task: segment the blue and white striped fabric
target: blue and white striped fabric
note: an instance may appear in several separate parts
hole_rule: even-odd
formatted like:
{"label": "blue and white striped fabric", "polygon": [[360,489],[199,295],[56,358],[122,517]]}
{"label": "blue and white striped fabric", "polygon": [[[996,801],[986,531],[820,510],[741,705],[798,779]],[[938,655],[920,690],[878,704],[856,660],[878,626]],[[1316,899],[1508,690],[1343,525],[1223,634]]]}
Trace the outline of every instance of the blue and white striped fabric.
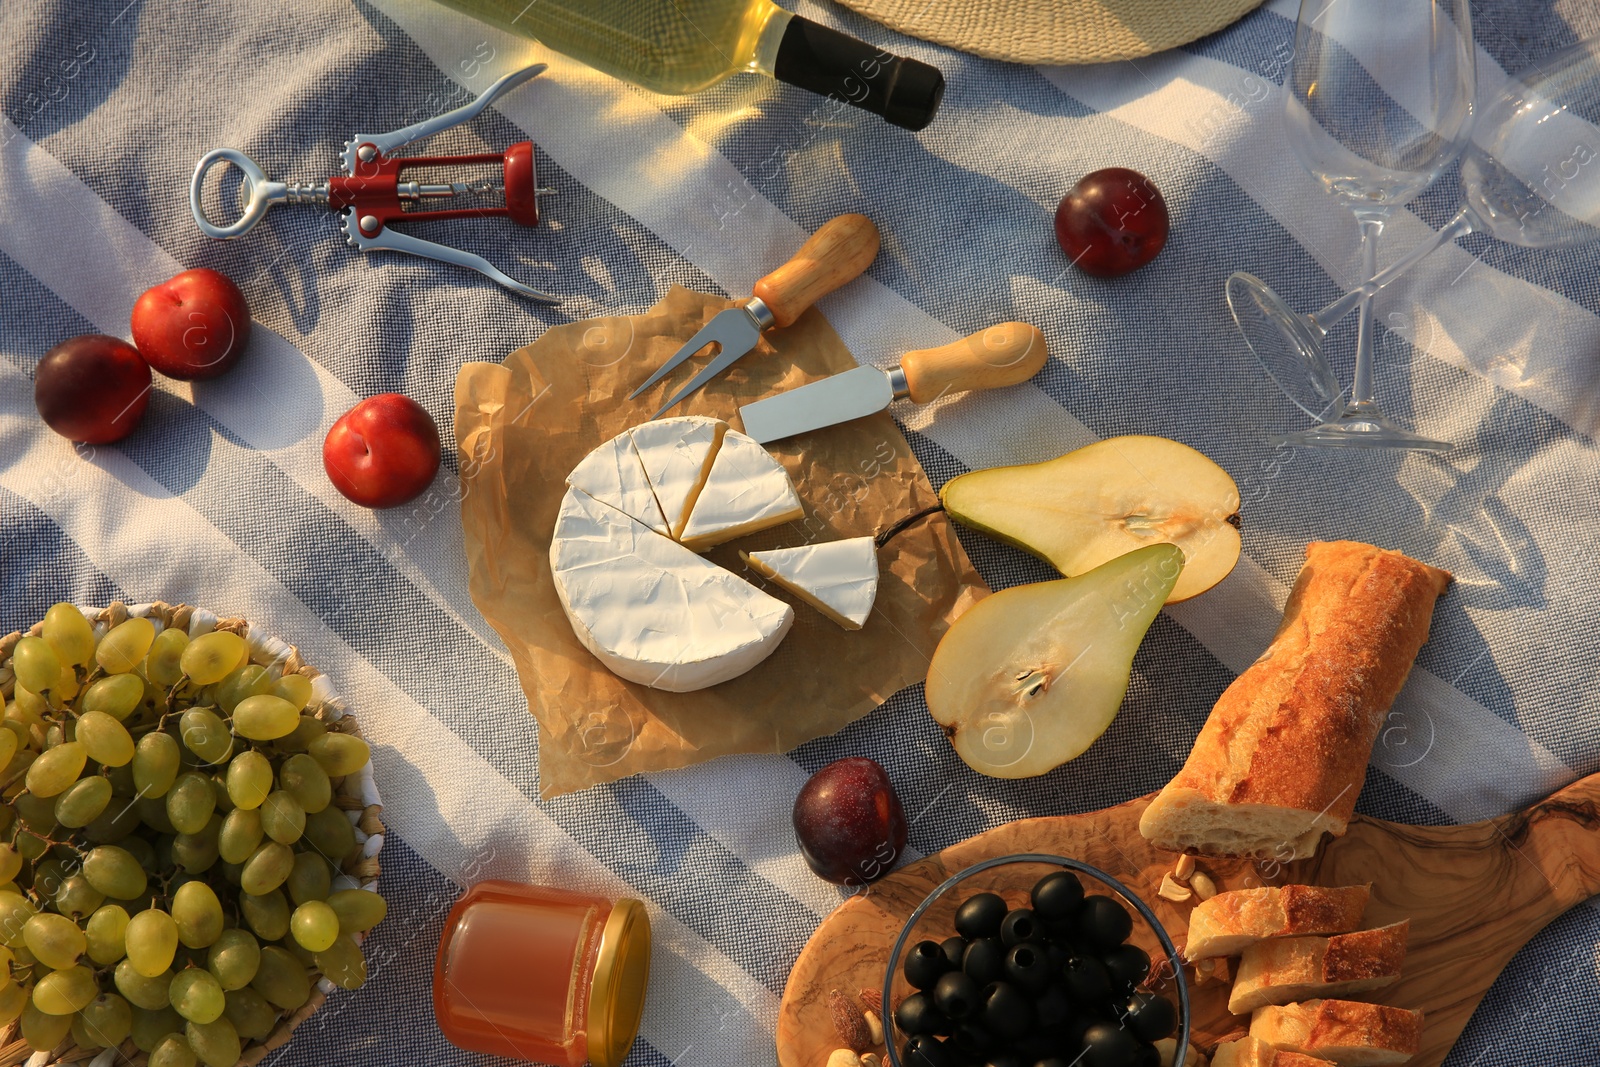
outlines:
{"label": "blue and white striped fabric", "polygon": [[[1600,634],[1595,606],[1600,251],[1534,253],[1475,238],[1438,254],[1379,301],[1379,394],[1393,415],[1461,445],[1443,458],[1274,451],[1267,435],[1299,424],[1238,342],[1221,297],[1226,275],[1247,268],[1309,310],[1356,282],[1355,225],[1324,197],[1281,142],[1275,115],[1296,12],[1276,0],[1228,30],[1173,53],[1101,68],[1033,69],[980,60],[894,35],[835,7],[804,0],[802,13],[944,68],[950,88],[939,120],[915,136],[801,92],[745,77],[693,98],[660,99],[418,1],[15,0],[0,6],[0,591],[0,633],[32,623],[52,602],[186,601],[255,620],[333,675],[372,740],[391,835],[382,860],[391,916],[370,941],[373,980],[332,1000],[270,1064],[484,1063],[445,1044],[428,1007],[432,954],[446,909],[463,884],[491,875],[644,897],[658,931],[653,994],[631,1064],[770,1064],[775,1013],[792,958],[839,896],[808,873],[792,844],[788,809],[807,773],[845,753],[883,762],[913,817],[911,844],[925,853],[1017,816],[1092,810],[1159,787],[1175,771],[1220,689],[1266,645],[1308,539],[1368,539],[1450,569],[1458,577],[1376,755],[1360,810],[1423,824],[1473,820],[1515,808],[1600,765]],[[467,596],[452,472],[412,509],[374,514],[348,505],[326,482],[318,450],[327,425],[362,395],[401,390],[449,425],[453,376],[463,360],[497,359],[567,318],[642,312],[672,284],[739,295],[822,221],[845,210],[870,213],[886,237],[871,274],[822,306],[861,361],[879,363],[1008,318],[1040,324],[1054,356],[1035,384],[901,415],[935,484],[967,469],[1042,459],[1113,433],[1165,434],[1204,449],[1237,477],[1245,498],[1245,558],[1222,587],[1158,619],[1139,657],[1125,710],[1088,754],[1044,778],[1010,783],[973,775],[950,751],[913,687],[844,732],[782,757],[729,759],[538,802],[535,731],[506,655]],[[185,202],[190,168],[211,147],[237,146],[284,180],[322,180],[353,130],[389,130],[448,107],[535,58],[552,69],[475,123],[433,142],[438,151],[486,151],[529,136],[539,145],[551,226],[511,234],[498,222],[436,224],[421,235],[471,247],[570,301],[555,311],[521,302],[475,275],[403,257],[361,258],[317,208],[282,209],[244,240],[222,245],[199,236]],[[58,340],[92,330],[124,336],[133,299],[183,266],[220,268],[241,282],[260,326],[249,357],[231,377],[192,388],[161,382],[141,430],[120,446],[75,450],[42,427],[31,404],[31,367]],[[1456,1065],[1600,1064],[1600,913],[1580,907],[1533,940],[1492,991],[1449,1062]],[[1067,269],[1049,225],[1056,201],[1081,173],[1124,165],[1152,176],[1173,208],[1173,237],[1157,262],[1128,278],[1098,281]],[[1596,4],[1574,12],[1497,0],[1479,5],[1480,78],[1487,92],[1509,70],[1600,28]],[[1383,254],[1391,259],[1449,217],[1460,192],[1452,173],[1387,228]],[[994,587],[1047,577],[1044,565],[975,535],[965,543]],[[1349,326],[1330,345],[1348,360]]]}

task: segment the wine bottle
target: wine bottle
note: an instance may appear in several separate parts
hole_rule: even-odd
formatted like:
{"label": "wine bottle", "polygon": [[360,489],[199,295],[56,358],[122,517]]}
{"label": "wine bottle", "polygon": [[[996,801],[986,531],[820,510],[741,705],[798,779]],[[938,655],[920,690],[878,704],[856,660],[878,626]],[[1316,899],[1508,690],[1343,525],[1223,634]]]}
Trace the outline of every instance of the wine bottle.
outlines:
{"label": "wine bottle", "polygon": [[888,54],[860,40],[786,11],[766,0],[443,0],[447,5],[500,28],[525,36],[607,73],[663,94],[687,94],[706,88],[740,72],[758,72],[868,110],[905,129],[920,130],[933,119],[945,88],[941,72],[929,64]]}

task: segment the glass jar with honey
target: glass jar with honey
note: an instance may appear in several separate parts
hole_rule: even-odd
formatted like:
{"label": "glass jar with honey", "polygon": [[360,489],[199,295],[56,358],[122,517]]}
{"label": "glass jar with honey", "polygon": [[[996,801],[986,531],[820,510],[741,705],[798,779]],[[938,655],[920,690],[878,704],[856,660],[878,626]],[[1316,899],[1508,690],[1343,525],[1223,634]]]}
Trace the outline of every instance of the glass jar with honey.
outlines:
{"label": "glass jar with honey", "polygon": [[452,1043],[468,1050],[567,1067],[617,1067],[625,1058],[637,1033],[648,979],[651,929],[645,907],[636,899],[607,900],[564,890],[487,880],[470,887],[450,910],[440,941],[434,970],[433,1001],[439,1027]]}

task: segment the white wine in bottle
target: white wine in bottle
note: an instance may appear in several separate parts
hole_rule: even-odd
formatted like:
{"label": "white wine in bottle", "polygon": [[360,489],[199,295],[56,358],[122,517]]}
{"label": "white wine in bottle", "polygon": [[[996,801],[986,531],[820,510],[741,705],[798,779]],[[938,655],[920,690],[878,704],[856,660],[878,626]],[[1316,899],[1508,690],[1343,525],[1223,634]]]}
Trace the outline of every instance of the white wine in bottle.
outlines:
{"label": "white wine in bottle", "polygon": [[888,54],[864,42],[781,9],[768,0],[440,0],[447,5],[500,28],[525,36],[607,73],[664,94],[686,94],[706,88],[740,72],[757,72],[856,105],[906,129],[920,130],[934,118],[945,87],[937,67]]}

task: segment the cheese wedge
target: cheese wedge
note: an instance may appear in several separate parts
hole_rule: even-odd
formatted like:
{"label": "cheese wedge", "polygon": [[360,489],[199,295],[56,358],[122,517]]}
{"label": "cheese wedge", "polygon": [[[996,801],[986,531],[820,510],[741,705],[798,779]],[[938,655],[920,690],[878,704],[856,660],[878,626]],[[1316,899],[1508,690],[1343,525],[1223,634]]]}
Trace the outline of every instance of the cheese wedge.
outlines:
{"label": "cheese wedge", "polygon": [[864,536],[845,540],[740,554],[754,570],[791,592],[847,630],[860,630],[871,611],[878,586],[879,570],[875,543],[872,537]]}
{"label": "cheese wedge", "polygon": [[793,622],[792,609],[744,580],[580,490],[568,488],[557,518],[549,556],[557,594],[578,639],[618,677],[659,689],[682,693],[717,684],[747,672],[775,651]]}
{"label": "cheese wedge", "polygon": [[623,433],[594,449],[568,475],[567,484],[643,523],[659,533],[668,534],[671,530],[663,515],[630,434]]}
{"label": "cheese wedge", "polygon": [[683,416],[651,421],[632,428],[629,433],[671,535],[680,537],[710,472],[728,426],[722,420],[699,416]]}
{"label": "cheese wedge", "polygon": [[803,507],[783,465],[752,438],[735,430],[727,430],[705,481],[678,536],[690,548],[700,552],[720,543],[802,517]]}

